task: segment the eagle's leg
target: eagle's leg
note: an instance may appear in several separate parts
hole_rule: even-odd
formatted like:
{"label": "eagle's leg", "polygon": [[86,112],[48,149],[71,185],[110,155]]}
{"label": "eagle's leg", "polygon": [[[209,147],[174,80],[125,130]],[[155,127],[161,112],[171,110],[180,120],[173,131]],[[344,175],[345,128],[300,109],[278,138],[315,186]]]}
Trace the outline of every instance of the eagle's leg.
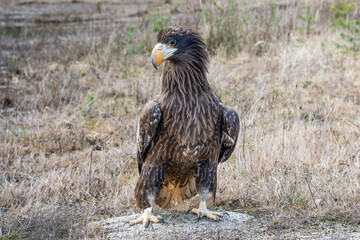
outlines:
{"label": "eagle's leg", "polygon": [[143,223],[144,227],[146,228],[148,227],[150,222],[159,223],[164,223],[164,219],[160,216],[156,217],[158,216],[153,215],[152,211],[152,207],[150,207],[145,209],[143,215],[139,218],[135,220],[129,222],[129,225],[132,226],[136,224]]}
{"label": "eagle's leg", "polygon": [[198,219],[203,218],[201,217],[206,217],[217,222],[218,218],[217,216],[222,217],[224,216],[223,213],[219,212],[211,211],[207,209],[206,203],[206,199],[207,193],[204,193],[200,195],[200,201],[199,208],[195,208],[191,209],[191,212],[198,215]]}
{"label": "eagle's leg", "polygon": [[210,160],[205,162],[201,163],[198,167],[196,175],[196,187],[198,191],[200,197],[200,201],[199,208],[192,208],[191,212],[198,215],[198,218],[206,217],[212,220],[216,221],[218,220],[217,216],[223,217],[223,213],[210,211],[207,209],[206,202],[207,193],[211,192],[213,196],[214,200],[215,200],[217,176],[217,163],[212,162],[210,157]]}
{"label": "eagle's leg", "polygon": [[148,227],[149,223],[152,222],[157,223],[164,222],[163,218],[160,216],[157,217],[153,215],[152,211],[154,204],[156,198],[161,190],[164,178],[164,168],[162,165],[158,166],[148,165],[142,167],[141,173],[135,188],[135,197],[137,201],[137,204],[140,209],[144,209],[144,213],[139,219],[129,222],[129,225],[132,226],[139,223],[143,223],[144,227]]}

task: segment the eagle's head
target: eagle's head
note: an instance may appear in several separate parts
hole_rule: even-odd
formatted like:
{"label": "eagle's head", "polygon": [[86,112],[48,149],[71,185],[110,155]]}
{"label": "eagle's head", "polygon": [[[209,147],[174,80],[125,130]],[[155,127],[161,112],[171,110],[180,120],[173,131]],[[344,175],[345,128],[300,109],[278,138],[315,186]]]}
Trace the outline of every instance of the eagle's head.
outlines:
{"label": "eagle's head", "polygon": [[208,55],[206,50],[206,46],[199,34],[195,32],[188,28],[180,26],[182,27],[170,27],[160,30],[157,34],[157,39],[158,43],[153,49],[151,57],[153,66],[157,69],[160,64],[166,60],[170,61],[174,64],[189,64],[193,65],[195,64],[197,68],[203,68],[200,70],[206,70],[208,62]]}

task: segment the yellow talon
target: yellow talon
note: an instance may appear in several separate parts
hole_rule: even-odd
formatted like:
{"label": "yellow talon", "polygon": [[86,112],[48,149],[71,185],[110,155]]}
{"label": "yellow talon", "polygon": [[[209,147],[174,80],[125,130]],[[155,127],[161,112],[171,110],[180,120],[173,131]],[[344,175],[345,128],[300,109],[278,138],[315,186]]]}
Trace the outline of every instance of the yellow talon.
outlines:
{"label": "yellow talon", "polygon": [[219,212],[211,211],[208,210],[206,206],[206,202],[204,201],[205,202],[200,202],[199,208],[195,208],[191,209],[191,212],[198,215],[198,219],[205,217],[206,217],[214,221],[218,221],[218,220],[217,216],[222,217],[224,216],[224,214]]}
{"label": "yellow talon", "polygon": [[148,208],[144,211],[143,215],[139,218],[135,220],[129,222],[129,226],[132,226],[140,223],[144,223],[143,224],[146,229],[148,227],[150,222],[159,223],[165,223],[163,218],[161,216],[157,217],[153,215],[152,210],[152,208]]}

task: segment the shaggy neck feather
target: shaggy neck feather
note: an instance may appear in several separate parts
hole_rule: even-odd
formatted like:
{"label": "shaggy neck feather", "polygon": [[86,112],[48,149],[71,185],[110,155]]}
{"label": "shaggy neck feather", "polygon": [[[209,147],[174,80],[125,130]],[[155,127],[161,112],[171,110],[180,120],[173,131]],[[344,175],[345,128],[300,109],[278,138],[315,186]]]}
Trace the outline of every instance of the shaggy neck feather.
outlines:
{"label": "shaggy neck feather", "polygon": [[186,59],[176,62],[172,62],[168,61],[165,65],[162,82],[162,94],[175,94],[179,93],[185,96],[184,100],[189,99],[194,95],[199,95],[203,92],[210,91],[210,86],[207,80],[206,75],[207,71],[206,64],[208,63],[199,60],[192,56],[187,56]]}

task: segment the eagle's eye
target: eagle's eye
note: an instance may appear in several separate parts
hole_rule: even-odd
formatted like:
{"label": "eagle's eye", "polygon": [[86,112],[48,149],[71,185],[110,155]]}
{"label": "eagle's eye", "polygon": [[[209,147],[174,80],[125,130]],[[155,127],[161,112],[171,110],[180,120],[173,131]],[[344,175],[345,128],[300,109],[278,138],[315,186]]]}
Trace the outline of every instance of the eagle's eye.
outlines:
{"label": "eagle's eye", "polygon": [[176,44],[176,40],[174,39],[172,40],[171,40],[169,44],[172,46],[175,46]]}

